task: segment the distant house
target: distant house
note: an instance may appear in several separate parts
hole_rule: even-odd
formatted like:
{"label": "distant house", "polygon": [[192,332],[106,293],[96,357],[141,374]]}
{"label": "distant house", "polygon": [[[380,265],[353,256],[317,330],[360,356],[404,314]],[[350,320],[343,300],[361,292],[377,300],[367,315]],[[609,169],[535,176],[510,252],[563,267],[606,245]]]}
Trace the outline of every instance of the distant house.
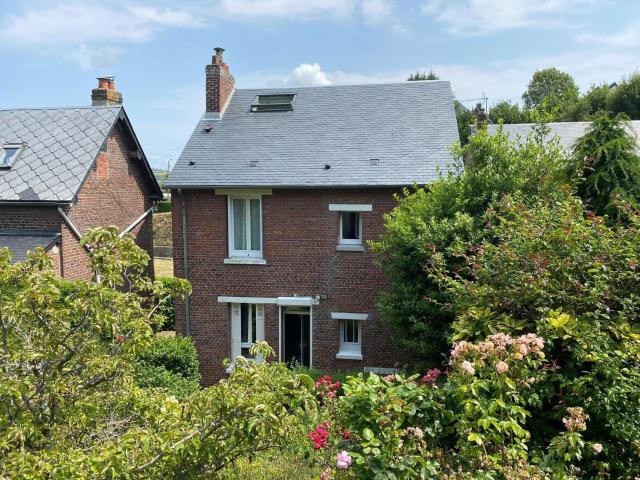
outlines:
{"label": "distant house", "polygon": [[29,251],[41,246],[49,253],[61,275],[67,278],[87,278],[90,274],[87,253],[79,243],[79,237],[92,227],[113,225],[136,234],[139,245],[152,254],[152,208],[154,200],[162,198],[162,194],[122,105],[122,94],[115,89],[113,78],[102,78],[98,87],[92,91],[92,106],[73,108],[0,109],[0,247],[10,247],[14,261],[23,260]]}
{"label": "distant house", "polygon": [[223,49],[217,49],[211,64],[206,66],[206,109],[166,183],[172,190],[174,269],[177,276],[189,278],[194,292],[179,309],[178,329],[195,339],[204,380],[208,384],[224,376],[223,359],[249,354],[249,349],[255,341],[267,340],[280,360],[332,370],[373,369],[384,371],[397,365],[400,358],[393,349],[392,333],[375,309],[375,299],[385,287],[385,279],[367,242],[383,234],[384,215],[396,205],[394,194],[409,185],[429,183],[452,162],[449,147],[459,140],[449,81],[421,81],[390,84],[263,89],[236,89],[229,67],[222,60]]}
{"label": "distant house", "polygon": [[[549,129],[547,136],[548,141],[557,136],[561,145],[567,149],[571,149],[573,144],[579,137],[583,136],[590,122],[554,122],[545,124]],[[535,124],[529,123],[524,124],[503,124],[503,132],[513,139],[518,138],[525,139],[532,129]],[[640,138],[640,120],[630,121],[631,131],[636,137]],[[499,125],[488,125],[488,131],[492,136],[497,132]]]}

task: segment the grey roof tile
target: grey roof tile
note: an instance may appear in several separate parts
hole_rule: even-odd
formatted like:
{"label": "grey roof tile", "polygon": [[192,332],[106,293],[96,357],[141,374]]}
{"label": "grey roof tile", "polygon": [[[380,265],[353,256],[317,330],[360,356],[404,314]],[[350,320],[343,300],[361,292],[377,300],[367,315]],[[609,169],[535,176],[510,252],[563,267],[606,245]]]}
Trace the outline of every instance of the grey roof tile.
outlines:
{"label": "grey roof tile", "polygon": [[27,145],[11,169],[0,171],[0,200],[24,200],[36,193],[39,201],[71,201],[79,188],[102,144],[121,111],[121,107],[95,107],[28,109],[0,109],[0,149],[4,143],[20,142]]}
{"label": "grey roof tile", "polygon": [[13,254],[12,262],[22,261],[26,259],[27,253],[34,250],[38,247],[42,247],[46,250],[55,244],[60,236],[59,232],[40,231],[14,231],[0,230],[0,248],[7,247]]}
{"label": "grey roof tile", "polygon": [[[425,81],[390,84],[236,90],[221,120],[201,118],[167,181],[167,185],[173,187],[256,186],[369,186],[425,184],[437,178],[439,170],[445,170],[452,161],[449,148],[459,140],[450,84],[444,81]],[[251,112],[250,108],[257,95],[271,93],[296,93],[293,111],[279,112]],[[256,167],[249,167],[250,160],[259,160]],[[213,126],[211,133],[204,130],[206,123]],[[380,159],[377,166],[371,165],[371,158]]]}
{"label": "grey roof tile", "polygon": [[[550,139],[557,136],[561,145],[569,150],[575,141],[583,135],[590,122],[554,122],[546,124],[550,130],[546,138]],[[516,138],[525,139],[532,129],[534,124],[529,123],[525,124],[503,124],[503,130],[511,138]],[[640,138],[640,120],[635,120],[630,122],[631,128],[636,137]],[[491,135],[495,134],[500,126],[496,125],[489,125],[488,130]]]}

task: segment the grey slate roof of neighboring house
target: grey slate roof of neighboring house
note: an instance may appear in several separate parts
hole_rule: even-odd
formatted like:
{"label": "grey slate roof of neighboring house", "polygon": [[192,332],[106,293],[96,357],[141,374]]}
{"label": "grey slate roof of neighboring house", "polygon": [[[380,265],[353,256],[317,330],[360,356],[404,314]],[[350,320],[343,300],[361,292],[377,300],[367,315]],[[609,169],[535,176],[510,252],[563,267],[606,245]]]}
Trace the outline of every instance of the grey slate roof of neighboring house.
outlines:
{"label": "grey slate roof of neighboring house", "polygon": [[43,247],[46,251],[55,244],[60,236],[60,232],[38,231],[14,231],[0,230],[0,248],[4,247],[8,247],[11,251],[13,255],[12,260],[13,263],[25,260],[28,252],[33,251],[38,247]]}
{"label": "grey slate roof of neighboring house", "polygon": [[[118,119],[123,119],[130,127],[122,106],[94,106],[92,107],[24,109],[0,109],[0,149],[6,143],[16,143],[25,144],[25,148],[10,169],[0,169],[0,201],[57,202],[71,202],[84,181],[102,146]],[[156,189],[159,193],[159,188],[145,158],[143,158]],[[135,135],[131,129],[131,133],[136,143]]]}
{"label": "grey slate roof of neighboring house", "polygon": [[[165,185],[173,188],[240,187],[294,187],[389,186],[425,184],[437,178],[439,172],[451,164],[450,146],[459,140],[450,84],[446,80],[384,84],[266,89],[237,89],[221,119],[201,118]],[[257,95],[295,93],[292,111],[276,112],[250,112]],[[372,165],[370,159],[378,159],[378,165]],[[204,129],[207,125],[213,126],[209,133]]]}
{"label": "grey slate roof of neighboring house", "polygon": [[[562,146],[569,149],[571,148],[576,139],[582,136],[590,122],[555,122],[546,124],[550,129],[548,136],[549,139],[557,136]],[[520,136],[521,139],[525,139],[530,132],[534,124],[529,123],[527,124],[503,124],[503,131],[511,137]],[[634,134],[640,139],[640,120],[630,122]],[[499,125],[488,125],[488,132],[493,135],[497,132]]]}

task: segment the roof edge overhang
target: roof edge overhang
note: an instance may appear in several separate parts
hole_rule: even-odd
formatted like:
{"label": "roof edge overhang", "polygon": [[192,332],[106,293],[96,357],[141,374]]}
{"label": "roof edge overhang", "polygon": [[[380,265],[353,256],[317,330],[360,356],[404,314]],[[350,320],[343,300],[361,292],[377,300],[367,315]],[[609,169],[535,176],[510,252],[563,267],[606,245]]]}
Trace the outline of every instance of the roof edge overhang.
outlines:
{"label": "roof edge overhang", "polygon": [[0,200],[0,205],[25,206],[53,207],[58,207],[67,206],[74,202],[72,200],[64,201],[65,200],[57,201],[49,201],[45,200],[39,201],[10,200],[9,200]]}
{"label": "roof edge overhang", "polygon": [[270,189],[274,190],[281,189],[307,189],[311,190],[316,189],[360,189],[383,188],[401,188],[417,186],[425,186],[437,179],[424,183],[412,182],[414,183],[392,184],[327,184],[309,185],[297,184],[275,185],[182,185],[166,184],[166,188],[174,190],[204,190],[227,189]]}

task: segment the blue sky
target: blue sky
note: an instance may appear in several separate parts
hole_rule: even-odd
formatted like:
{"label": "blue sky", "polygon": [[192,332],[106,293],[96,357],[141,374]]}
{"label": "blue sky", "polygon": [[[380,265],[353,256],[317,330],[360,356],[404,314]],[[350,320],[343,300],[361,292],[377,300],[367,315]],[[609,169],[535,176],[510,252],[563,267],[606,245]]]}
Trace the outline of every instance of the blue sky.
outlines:
{"label": "blue sky", "polygon": [[490,104],[500,99],[519,100],[534,70],[552,65],[572,74],[583,91],[595,83],[615,81],[640,68],[640,2],[633,0],[198,0],[186,1],[150,0],[0,0],[0,56],[3,66],[0,76],[0,107],[86,106],[97,75],[113,74],[124,97],[125,106],[149,159],[155,167],[165,167],[170,159],[176,159],[204,107],[204,65],[209,62],[214,46],[226,47],[225,59],[235,76],[238,87],[309,85],[402,81],[413,71],[433,69],[441,78],[450,80],[456,97],[463,100],[487,96]]}

